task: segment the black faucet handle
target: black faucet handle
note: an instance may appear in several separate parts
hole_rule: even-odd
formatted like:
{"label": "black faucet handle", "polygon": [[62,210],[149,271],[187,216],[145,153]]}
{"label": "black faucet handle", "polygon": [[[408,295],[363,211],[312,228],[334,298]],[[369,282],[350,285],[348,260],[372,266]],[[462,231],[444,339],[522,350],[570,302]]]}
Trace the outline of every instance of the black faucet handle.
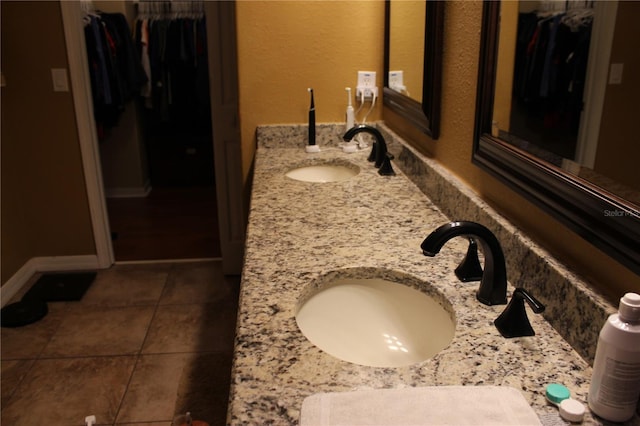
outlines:
{"label": "black faucet handle", "polygon": [[524,304],[525,300],[529,305],[535,314],[539,314],[545,310],[545,306],[523,288],[516,288],[508,305],[500,315],[494,322],[494,324],[503,337],[509,338],[527,336],[534,336],[535,332],[532,327],[528,319]]}
{"label": "black faucet handle", "polygon": [[395,158],[394,157],[391,153],[387,152],[382,161],[382,163],[378,171],[379,174],[385,176],[394,176],[395,174],[390,161]]}
{"label": "black faucet handle", "polygon": [[465,256],[454,272],[460,281],[465,282],[480,281],[483,275],[483,271],[478,256],[477,241],[472,237],[468,237],[469,245]]}

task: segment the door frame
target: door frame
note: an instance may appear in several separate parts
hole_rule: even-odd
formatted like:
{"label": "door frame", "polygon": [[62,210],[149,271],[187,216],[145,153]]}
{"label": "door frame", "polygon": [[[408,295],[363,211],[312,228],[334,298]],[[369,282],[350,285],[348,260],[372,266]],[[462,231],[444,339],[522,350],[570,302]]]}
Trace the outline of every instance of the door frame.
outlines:
{"label": "door frame", "polygon": [[107,268],[113,264],[115,260],[111,238],[102,174],[97,133],[95,123],[86,49],[83,27],[82,12],[80,2],[71,2],[60,0],[60,5],[63,23],[69,70],[69,75],[75,111],[76,122],[83,165],[84,176],[90,212],[97,258],[98,268]]}
{"label": "door frame", "polygon": [[600,127],[608,81],[609,67],[618,7],[618,0],[596,2],[594,12],[595,13],[589,49],[589,57],[586,76],[586,83],[583,95],[584,108],[581,115],[574,161],[585,167],[592,169],[594,168],[600,134]]}
{"label": "door frame", "polygon": [[[228,275],[241,274],[246,224],[243,201],[243,186],[240,129],[238,107],[237,55],[236,42],[235,2],[204,2],[207,20],[216,25],[208,25],[208,50],[216,183],[217,203],[223,272]],[[81,1],[59,0],[62,15],[74,106],[90,213],[99,268],[108,268],[115,262],[105,197],[97,133],[95,124],[81,8]],[[222,60],[211,60],[218,57]]]}

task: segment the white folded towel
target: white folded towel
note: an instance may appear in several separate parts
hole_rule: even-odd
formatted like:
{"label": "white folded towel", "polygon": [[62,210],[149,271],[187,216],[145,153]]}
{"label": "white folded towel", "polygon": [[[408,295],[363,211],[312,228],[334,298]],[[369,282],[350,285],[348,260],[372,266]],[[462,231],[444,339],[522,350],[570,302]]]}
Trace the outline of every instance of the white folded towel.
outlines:
{"label": "white folded towel", "polygon": [[541,425],[538,417],[518,389],[504,386],[438,386],[412,388],[369,390],[333,393],[320,393],[309,396],[302,403],[300,426],[371,426],[375,425],[384,426],[400,425],[405,426],[428,425],[506,425],[510,426]]}

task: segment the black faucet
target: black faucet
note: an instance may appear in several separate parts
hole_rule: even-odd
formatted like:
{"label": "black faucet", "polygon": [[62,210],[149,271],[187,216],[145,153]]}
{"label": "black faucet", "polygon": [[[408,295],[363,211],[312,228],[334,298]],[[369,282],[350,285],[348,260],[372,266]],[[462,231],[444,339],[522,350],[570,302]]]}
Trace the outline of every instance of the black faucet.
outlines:
{"label": "black faucet", "polygon": [[370,161],[375,161],[375,167],[379,169],[378,173],[382,175],[389,176],[396,175],[391,165],[390,160],[394,158],[392,154],[388,153],[386,143],[381,133],[375,128],[365,125],[359,125],[348,130],[343,137],[344,141],[349,142],[359,133],[364,132],[369,133],[374,136],[375,141],[373,144],[371,152],[368,159]]}
{"label": "black faucet", "polygon": [[446,242],[452,238],[458,236],[472,237],[480,243],[484,256],[484,270],[479,288],[476,294],[477,299],[482,303],[488,305],[507,304],[507,286],[506,269],[504,255],[499,242],[493,233],[487,228],[477,223],[468,221],[454,221],[441,226],[434,231],[422,242],[421,247],[425,256],[435,256]]}

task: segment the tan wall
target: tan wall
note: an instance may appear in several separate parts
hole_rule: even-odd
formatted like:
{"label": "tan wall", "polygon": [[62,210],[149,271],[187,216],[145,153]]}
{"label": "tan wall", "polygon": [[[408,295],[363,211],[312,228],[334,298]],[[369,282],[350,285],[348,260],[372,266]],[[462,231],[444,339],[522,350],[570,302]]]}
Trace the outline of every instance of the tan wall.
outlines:
{"label": "tan wall", "polygon": [[640,40],[640,26],[636,20],[640,15],[640,2],[622,1],[618,3],[618,11],[610,63],[624,63],[622,85],[608,85],[605,97],[598,148],[594,170],[606,176],[640,191],[640,176],[637,163],[640,158],[640,146],[637,142],[638,102],[640,98],[640,57],[637,44],[629,41],[634,40]]}
{"label": "tan wall", "polygon": [[6,79],[6,87],[2,87],[1,166],[1,218],[2,222],[1,249],[2,284],[32,257],[95,254],[95,249],[85,188],[71,92],[53,92],[50,68],[68,68],[59,2],[2,2],[1,6],[1,55],[2,71]]}
{"label": "tan wall", "polygon": [[129,102],[121,113],[116,126],[108,130],[108,134],[100,143],[100,155],[103,183],[107,197],[112,193],[118,194],[123,191],[144,191],[149,184],[149,178],[147,160],[140,122],[140,114],[134,102]]}
{"label": "tan wall", "polygon": [[513,74],[515,59],[519,6],[519,2],[515,1],[508,1],[501,4],[500,34],[498,52],[498,61],[496,73],[496,81],[499,82],[496,86],[495,91],[494,108],[492,120],[499,130],[508,131],[510,124],[512,94],[513,82]]}
{"label": "tan wall", "polygon": [[592,283],[597,288],[607,293],[614,299],[626,291],[640,291],[640,277],[611,259],[542,211],[475,166],[471,164],[477,72],[482,10],[482,2],[447,2],[445,12],[441,134],[436,142],[410,129],[402,119],[388,110],[384,109],[384,120],[393,127],[402,130],[403,134],[420,145],[422,150],[439,161],[481,195],[485,200],[566,264]]}
{"label": "tan wall", "polygon": [[[308,87],[314,87],[317,122],[337,122],[345,120],[346,100],[345,87],[352,87],[354,95],[358,70],[377,72],[377,84],[381,87],[383,83],[384,1],[239,1],[237,5],[237,23],[241,132],[243,156],[243,171],[246,182],[255,150],[255,130],[257,125],[284,123],[306,123],[309,105]],[[381,119],[382,105],[380,101],[366,120],[372,121]]]}
{"label": "tan wall", "polygon": [[126,18],[130,25],[133,25],[136,16],[134,2],[131,0],[92,0],[92,4],[94,9],[102,12],[115,13],[120,13],[124,14]]}

